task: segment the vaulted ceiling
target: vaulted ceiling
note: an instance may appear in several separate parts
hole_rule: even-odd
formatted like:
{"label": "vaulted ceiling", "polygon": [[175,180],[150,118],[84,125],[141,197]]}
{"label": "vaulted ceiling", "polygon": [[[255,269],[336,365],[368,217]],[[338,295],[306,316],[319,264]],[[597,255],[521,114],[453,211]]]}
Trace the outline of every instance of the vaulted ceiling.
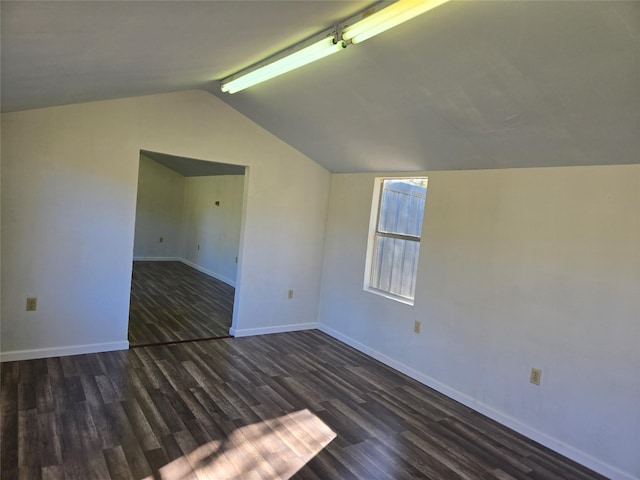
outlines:
{"label": "vaulted ceiling", "polygon": [[199,88],[208,91],[333,172],[423,170],[640,163],[640,1],[453,1],[377,37],[308,66],[234,95],[220,93],[218,80],[325,29],[367,7],[372,2],[312,0],[99,2],[1,1],[1,83],[3,112]]}

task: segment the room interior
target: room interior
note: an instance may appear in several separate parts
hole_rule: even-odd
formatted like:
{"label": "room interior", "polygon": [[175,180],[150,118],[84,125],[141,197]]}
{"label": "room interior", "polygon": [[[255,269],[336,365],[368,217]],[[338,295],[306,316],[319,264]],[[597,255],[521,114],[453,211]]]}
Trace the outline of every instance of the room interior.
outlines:
{"label": "room interior", "polygon": [[[140,151],[245,167],[231,336],[255,347],[259,364],[278,341],[293,349],[301,337],[276,336],[293,332],[336,354],[319,332],[390,368],[611,479],[640,479],[640,188],[640,4],[636,2],[474,2],[452,1],[360,44],[234,95],[220,91],[221,80],[367,9],[371,2],[263,2],[1,2],[2,34],[1,367],[43,357],[64,364],[70,356],[97,353],[106,365],[128,350],[135,365],[148,360],[139,349],[126,350]],[[424,176],[429,178],[414,306],[397,302],[363,290],[374,183],[378,177]],[[542,371],[540,386],[529,383],[532,367]],[[25,299],[37,298],[37,311],[25,311]],[[224,354],[208,352],[206,358],[224,358]]]}
{"label": "room interior", "polygon": [[226,337],[231,326],[233,299],[236,284],[238,251],[243,207],[244,167],[144,151],[140,153],[136,205],[132,281],[128,339],[131,346],[158,344],[170,342]]}

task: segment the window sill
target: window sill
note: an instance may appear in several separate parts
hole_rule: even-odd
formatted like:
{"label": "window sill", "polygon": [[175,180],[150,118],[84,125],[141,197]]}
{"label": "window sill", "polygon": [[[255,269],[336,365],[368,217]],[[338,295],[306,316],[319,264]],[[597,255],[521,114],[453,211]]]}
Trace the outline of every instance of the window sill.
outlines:
{"label": "window sill", "polygon": [[369,287],[365,287],[363,291],[387,298],[406,305],[413,306],[414,304],[414,300],[387,292],[373,288]]}

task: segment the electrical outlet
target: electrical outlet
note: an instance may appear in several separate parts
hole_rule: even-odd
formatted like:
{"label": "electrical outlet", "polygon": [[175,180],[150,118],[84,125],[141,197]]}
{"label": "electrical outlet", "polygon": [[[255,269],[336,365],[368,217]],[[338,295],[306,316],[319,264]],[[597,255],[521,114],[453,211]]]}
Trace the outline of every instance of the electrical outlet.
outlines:
{"label": "electrical outlet", "polygon": [[541,370],[534,368],[531,369],[530,379],[530,383],[534,384],[538,386],[540,385],[541,379]]}
{"label": "electrical outlet", "polygon": [[293,298],[294,290],[292,289],[291,288],[288,292],[288,298],[291,299]]}
{"label": "electrical outlet", "polygon": [[37,309],[37,298],[35,297],[31,297],[26,299],[26,311],[36,311]]}
{"label": "electrical outlet", "polygon": [[421,329],[421,322],[417,320],[415,320],[414,323],[414,333],[419,334]]}

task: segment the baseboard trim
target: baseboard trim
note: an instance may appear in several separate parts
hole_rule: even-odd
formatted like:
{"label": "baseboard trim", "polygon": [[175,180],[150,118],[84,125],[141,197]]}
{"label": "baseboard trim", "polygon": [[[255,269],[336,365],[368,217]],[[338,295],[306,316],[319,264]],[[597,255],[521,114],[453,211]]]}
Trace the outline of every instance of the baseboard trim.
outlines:
{"label": "baseboard trim", "polygon": [[235,288],[236,285],[234,281],[224,276],[218,274],[184,258],[177,259],[184,264],[193,268],[207,275],[225,283]]}
{"label": "baseboard trim", "polygon": [[440,382],[429,376],[425,375],[414,369],[323,324],[317,324],[317,328],[328,335],[366,354],[392,368],[406,375],[484,415],[540,444],[545,446],[564,456],[613,480],[637,480],[637,478],[555,438],[525,424],[481,402]]}
{"label": "baseboard trim", "polygon": [[133,257],[133,261],[166,261],[168,262],[173,261],[181,261],[183,260],[179,257]]}
{"label": "baseboard trim", "polygon": [[318,325],[314,321],[309,323],[292,324],[249,329],[235,329],[233,326],[229,331],[230,336],[241,337],[279,333],[307,330],[317,329]]}
{"label": "baseboard trim", "polygon": [[129,347],[129,341],[118,342],[91,344],[71,346],[37,349],[12,351],[0,353],[0,362],[27,360],[83,354],[122,350],[127,350]]}
{"label": "baseboard trim", "polygon": [[191,261],[181,257],[133,257],[133,261],[175,261],[180,262],[196,270],[209,276],[225,283],[235,288],[236,286],[236,282],[228,278],[213,271],[207,269]]}

